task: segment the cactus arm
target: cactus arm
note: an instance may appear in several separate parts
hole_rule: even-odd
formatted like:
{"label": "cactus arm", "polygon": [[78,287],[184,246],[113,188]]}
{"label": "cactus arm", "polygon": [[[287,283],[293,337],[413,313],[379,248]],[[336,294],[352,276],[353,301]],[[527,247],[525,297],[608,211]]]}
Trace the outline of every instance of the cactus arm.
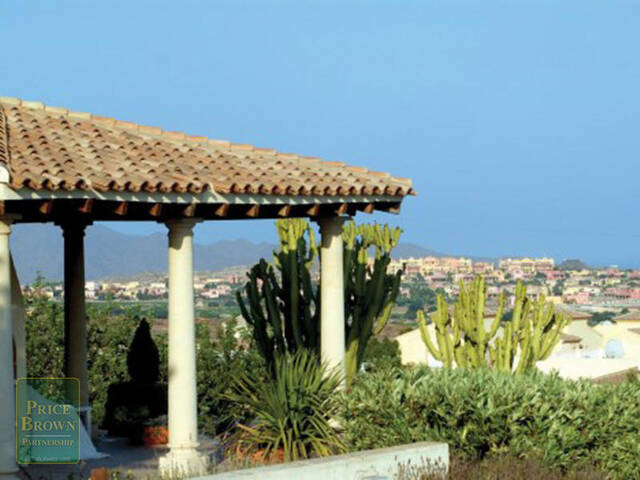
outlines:
{"label": "cactus arm", "polygon": [[236,300],[241,312],[242,317],[251,325],[255,324],[253,318],[251,314],[248,310],[246,306],[240,290],[235,292]]}
{"label": "cactus arm", "polygon": [[[425,320],[424,314],[420,309],[417,313],[417,322],[420,329],[421,337],[427,348],[431,354],[436,360],[441,361],[445,364],[445,360],[443,352],[436,347],[430,337]],[[449,367],[452,365],[444,365]]]}
{"label": "cactus arm", "polygon": [[305,347],[300,329],[301,324],[301,320],[299,316],[300,302],[300,290],[298,266],[299,261],[297,249],[288,253],[289,273],[288,271],[289,283],[289,318],[286,320],[291,324],[293,337],[296,345],[296,349],[304,348]]}
{"label": "cactus arm", "polygon": [[[262,288],[263,290],[263,295],[267,312],[268,323],[270,324],[273,330],[273,337],[276,349],[279,353],[284,353],[290,343],[288,337],[286,344],[283,338],[282,331],[282,319],[273,291],[273,286],[269,280],[263,282]],[[285,330],[285,337],[287,334]]]}
{"label": "cactus arm", "polygon": [[561,332],[569,323],[569,319],[567,315],[563,314],[554,313],[554,317],[553,321],[557,323],[556,324],[553,330],[548,334],[544,340],[544,343],[541,350],[539,360],[545,360],[549,356],[560,338]]}
{"label": "cactus arm", "polygon": [[483,276],[477,276],[474,285],[474,289],[473,293],[475,298],[475,312],[471,310],[470,315],[475,314],[474,323],[477,330],[477,343],[484,347],[485,339],[484,317],[485,305],[485,285]]}
{"label": "cactus arm", "polygon": [[356,340],[354,339],[349,343],[347,344],[347,348],[345,354],[345,375],[347,386],[350,386],[357,372],[358,367],[357,354],[358,345]]}
{"label": "cactus arm", "polygon": [[490,339],[494,338],[501,324],[504,310],[505,300],[504,292],[502,292],[499,298],[499,303],[497,312],[492,323],[488,337]]}
{"label": "cactus arm", "polygon": [[[400,270],[394,274],[390,283],[390,290],[384,304],[382,311],[377,320],[377,323],[374,332],[375,335],[380,334],[387,324],[391,314],[392,310],[396,303],[402,278],[402,272]],[[389,259],[384,264],[383,272],[384,270],[386,272],[391,259]]]}
{"label": "cactus arm", "polygon": [[305,268],[301,270],[302,300],[303,300],[302,317],[304,324],[306,339],[306,348],[314,350],[318,344],[318,330],[316,325],[318,316],[319,308],[315,307],[315,315],[311,313],[312,304],[316,301],[317,297],[312,284],[309,270]]}
{"label": "cactus arm", "polygon": [[248,307],[245,305],[240,292],[237,292],[238,301],[245,320],[253,327],[253,337],[259,350],[265,359],[268,365],[272,366],[273,358],[273,343],[267,333],[266,326],[267,322],[263,313],[259,298],[257,286],[257,275],[260,270],[260,265],[256,265],[248,274],[249,280],[245,285]]}

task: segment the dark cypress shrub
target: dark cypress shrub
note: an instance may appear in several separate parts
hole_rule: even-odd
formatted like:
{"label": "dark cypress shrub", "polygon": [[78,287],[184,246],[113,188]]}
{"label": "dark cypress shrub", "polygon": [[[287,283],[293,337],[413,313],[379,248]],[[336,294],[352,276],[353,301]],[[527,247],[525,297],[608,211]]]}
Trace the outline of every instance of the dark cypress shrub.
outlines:
{"label": "dark cypress shrub", "polygon": [[146,319],[142,319],[137,328],[127,356],[127,364],[129,375],[134,383],[145,384],[151,384],[157,382],[159,377],[159,355],[157,347],[151,336],[150,327]]}

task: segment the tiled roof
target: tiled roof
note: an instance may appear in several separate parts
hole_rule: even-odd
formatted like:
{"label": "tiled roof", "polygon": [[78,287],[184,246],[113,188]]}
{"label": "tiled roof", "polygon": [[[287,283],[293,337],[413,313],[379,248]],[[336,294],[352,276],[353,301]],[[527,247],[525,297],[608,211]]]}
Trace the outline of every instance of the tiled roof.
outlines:
{"label": "tiled roof", "polygon": [[560,335],[561,341],[564,343],[580,343],[582,340],[582,338],[576,335],[569,334],[561,332]]}
{"label": "tiled roof", "polygon": [[11,188],[54,191],[91,190],[103,192],[157,192],[196,193],[211,191],[224,194],[305,195],[386,195],[400,197],[414,193],[409,179],[392,177],[388,174],[303,156],[184,134],[88,114],[0,96],[0,163],[4,163],[9,171]]}
{"label": "tiled roof", "polygon": [[592,316],[590,313],[573,310],[564,306],[556,306],[556,311],[566,314],[570,316],[572,320],[589,320]]}
{"label": "tiled roof", "polygon": [[631,311],[621,315],[619,315],[613,318],[614,321],[618,322],[639,321],[640,321],[640,311],[636,310]]}

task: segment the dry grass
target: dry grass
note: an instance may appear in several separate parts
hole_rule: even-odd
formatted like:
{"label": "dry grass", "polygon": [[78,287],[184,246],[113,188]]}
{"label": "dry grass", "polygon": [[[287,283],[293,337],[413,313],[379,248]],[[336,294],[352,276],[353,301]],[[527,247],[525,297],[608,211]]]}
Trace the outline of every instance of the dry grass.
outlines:
{"label": "dry grass", "polygon": [[594,470],[584,470],[568,473],[564,473],[558,470],[550,469],[536,459],[519,459],[511,457],[497,457],[476,461],[465,460],[454,457],[451,461],[451,468],[447,475],[441,465],[428,463],[420,465],[400,465],[394,480],[533,480],[605,480],[606,476]]}

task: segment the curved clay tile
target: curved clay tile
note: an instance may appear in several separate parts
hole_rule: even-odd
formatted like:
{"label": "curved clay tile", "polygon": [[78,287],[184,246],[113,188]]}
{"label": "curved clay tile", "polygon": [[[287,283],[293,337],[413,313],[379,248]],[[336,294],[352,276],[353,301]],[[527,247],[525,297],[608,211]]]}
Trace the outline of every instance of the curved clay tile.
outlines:
{"label": "curved clay tile", "polygon": [[171,191],[175,192],[176,193],[186,193],[187,191],[187,189],[185,185],[181,183],[177,182],[174,182],[171,187]]}
{"label": "curved clay tile", "polygon": [[[382,194],[401,196],[413,193],[410,181],[359,167],[348,166],[341,162],[326,162],[314,157],[308,157],[222,141],[125,122],[43,105],[39,103],[0,98],[0,108],[6,129],[13,134],[5,141],[0,137],[0,146],[8,151],[11,184],[14,188],[82,190],[90,186],[97,191],[155,191],[200,193],[208,188],[221,193],[260,193],[266,195],[340,195]],[[23,166],[27,176],[15,173]]]}
{"label": "curved clay tile", "polygon": [[121,192],[125,190],[125,185],[115,180],[113,180],[108,183],[109,190],[115,191],[117,192]]}

